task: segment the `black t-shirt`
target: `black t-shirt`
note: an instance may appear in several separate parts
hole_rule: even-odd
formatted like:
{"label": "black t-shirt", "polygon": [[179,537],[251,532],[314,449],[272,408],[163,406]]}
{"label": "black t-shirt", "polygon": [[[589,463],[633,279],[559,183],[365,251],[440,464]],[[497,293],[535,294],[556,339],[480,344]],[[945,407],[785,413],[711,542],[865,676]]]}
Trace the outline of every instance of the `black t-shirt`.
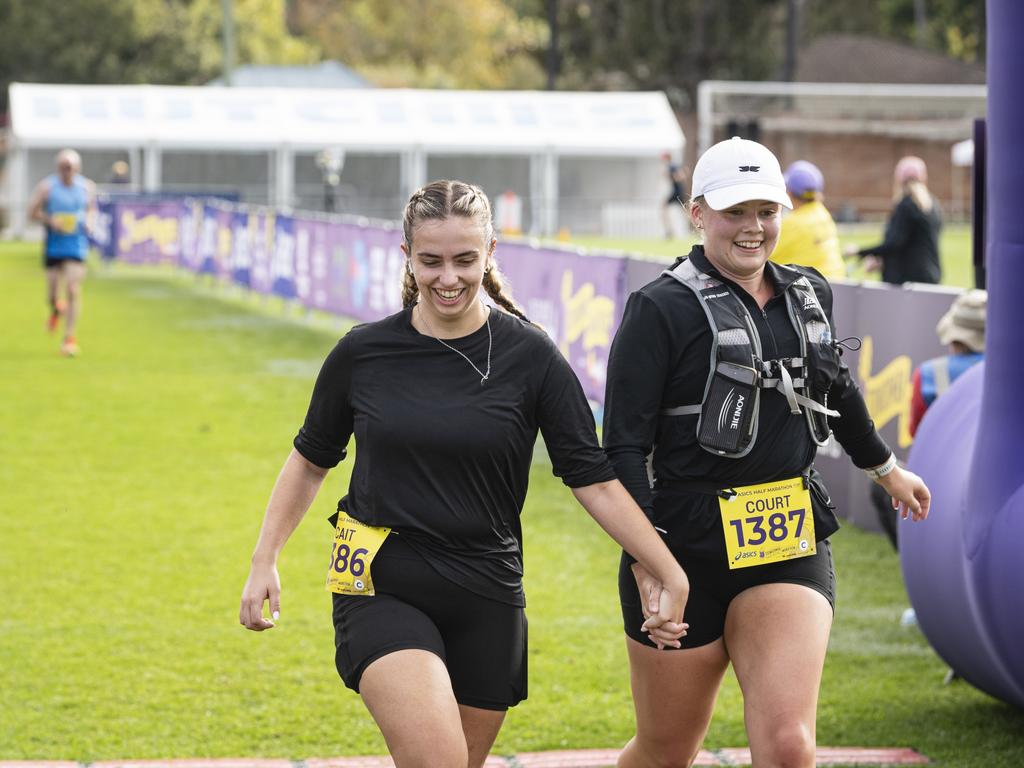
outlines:
{"label": "black t-shirt", "polygon": [[[613,479],[615,474],[597,441],[592,413],[579,382],[565,359],[543,331],[508,314],[491,309],[489,321],[492,336],[491,375],[485,384],[466,360],[431,337],[420,334],[411,324],[411,308],[384,319],[352,329],[329,354],[316,382],[305,422],[294,441],[296,450],[320,467],[334,467],[345,455],[350,436],[355,435],[357,450],[348,493],[341,503],[349,515],[371,526],[388,526],[425,557],[439,573],[486,597],[517,605],[523,605],[521,512],[526,496],[531,459],[538,432],[543,435],[555,474],[573,489]],[[445,340],[485,371],[489,346],[487,325],[467,337]]]}
{"label": "black t-shirt", "polygon": [[[715,455],[698,446],[696,431],[698,416],[661,416],[661,409],[701,403],[710,368],[712,335],[706,314],[693,292],[673,278],[662,276],[630,295],[610,352],[603,435],[604,445],[618,477],[656,525],[669,531],[669,543],[695,553],[718,555],[722,542],[717,497],[691,491],[693,485],[727,488],[796,477],[810,466],[818,449],[809,434],[804,414],[792,414],[781,391],[761,390],[758,433],[754,448],[742,459]],[[856,383],[843,363],[828,395],[828,405],[842,415],[828,420],[836,438],[858,467],[877,466],[886,460],[890,452],[874,427]],[[749,294],[713,269],[698,245],[688,255],[697,268],[729,283],[745,305],[756,326],[765,359],[800,356],[799,338],[789,317],[784,294],[785,274],[771,261],[764,268],[776,291],[762,311]],[[795,268],[809,279],[831,324],[832,296],[828,282],[812,268]],[[650,487],[646,458],[652,452],[656,488]]]}

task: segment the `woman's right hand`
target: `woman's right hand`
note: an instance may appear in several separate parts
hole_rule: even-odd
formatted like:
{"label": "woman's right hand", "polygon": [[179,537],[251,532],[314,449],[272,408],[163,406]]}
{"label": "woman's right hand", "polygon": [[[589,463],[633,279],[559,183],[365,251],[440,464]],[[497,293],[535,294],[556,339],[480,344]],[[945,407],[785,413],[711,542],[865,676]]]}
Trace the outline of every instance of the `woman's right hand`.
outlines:
{"label": "woman's right hand", "polygon": [[280,580],[275,563],[253,563],[242,594],[239,618],[240,623],[249,630],[262,631],[275,627],[274,622],[263,616],[263,603],[269,601],[271,614],[274,620],[278,619],[280,611]]}
{"label": "woman's right hand", "polygon": [[[647,632],[652,642],[661,650],[667,647],[681,648],[680,638],[686,635],[689,625],[682,621],[689,592],[689,583],[684,572],[680,569],[682,580],[672,588],[667,587],[638,562],[631,565],[641,599],[642,610],[645,620],[641,630]],[[669,620],[670,615],[679,617],[679,621]]]}

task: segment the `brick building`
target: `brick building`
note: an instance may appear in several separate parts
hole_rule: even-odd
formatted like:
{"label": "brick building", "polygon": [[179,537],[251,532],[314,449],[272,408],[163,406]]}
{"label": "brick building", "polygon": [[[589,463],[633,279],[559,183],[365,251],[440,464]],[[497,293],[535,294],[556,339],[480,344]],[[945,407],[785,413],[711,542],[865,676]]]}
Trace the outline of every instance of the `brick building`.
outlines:
{"label": "brick building", "polygon": [[797,159],[809,159],[820,167],[826,179],[826,203],[840,220],[874,220],[884,217],[892,205],[892,169],[900,157],[910,154],[921,156],[929,167],[929,185],[951,220],[964,220],[970,217],[970,168],[954,166],[950,157],[953,144],[971,137],[974,117],[984,117],[984,68],[887,40],[851,35],[826,35],[815,40],[799,53],[797,84],[749,84],[749,92],[744,94],[742,84],[710,84],[728,92],[731,85],[742,86],[713,105],[704,126],[696,113],[680,116],[686,136],[703,136],[703,141],[689,142],[687,163],[691,169],[700,145],[736,135],[758,139],[775,150],[784,166]]}

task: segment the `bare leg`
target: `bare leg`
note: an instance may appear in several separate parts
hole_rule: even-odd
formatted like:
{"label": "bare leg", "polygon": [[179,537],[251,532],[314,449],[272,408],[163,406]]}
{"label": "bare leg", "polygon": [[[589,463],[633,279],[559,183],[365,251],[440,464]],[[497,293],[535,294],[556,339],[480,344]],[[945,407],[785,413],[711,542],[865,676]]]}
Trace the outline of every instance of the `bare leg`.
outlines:
{"label": "bare leg", "polygon": [[811,768],[815,765],[816,737],[815,733],[818,693],[832,619],[831,607],[825,597],[811,588],[797,584],[775,583],[747,589],[731,602],[727,616],[725,640],[744,698],[744,712],[753,765],[757,768]]}
{"label": "bare leg", "polygon": [[468,751],[468,768],[480,768],[486,760],[504,720],[506,712],[482,709],[463,705],[459,705],[460,714]]}
{"label": "bare leg", "polygon": [[50,314],[47,323],[47,330],[51,333],[55,332],[58,326],[61,312],[63,308],[59,298],[61,271],[59,267],[54,266],[45,268],[46,280],[46,300],[50,310]]}
{"label": "bare leg", "polygon": [[441,659],[430,651],[409,649],[388,654],[373,662],[365,671],[360,682],[360,691],[366,705],[381,731],[397,768],[476,768],[484,763],[506,713],[459,706],[452,691],[449,675]]}
{"label": "bare leg", "polygon": [[76,329],[78,316],[81,308],[81,287],[86,271],[85,264],[76,260],[68,260],[63,263],[63,274],[66,284],[67,303],[65,325],[65,339],[74,338]]}
{"label": "bare leg", "polygon": [[56,311],[58,304],[59,295],[60,277],[61,272],[59,267],[47,267],[45,271],[46,275],[47,303],[51,310]]}
{"label": "bare leg", "polygon": [[627,648],[630,660],[631,682],[637,721],[637,735],[627,744],[618,761],[618,768],[686,767],[691,765],[698,755],[710,722],[718,689],[729,662],[722,639],[698,648],[679,651],[660,651],[627,638]]}

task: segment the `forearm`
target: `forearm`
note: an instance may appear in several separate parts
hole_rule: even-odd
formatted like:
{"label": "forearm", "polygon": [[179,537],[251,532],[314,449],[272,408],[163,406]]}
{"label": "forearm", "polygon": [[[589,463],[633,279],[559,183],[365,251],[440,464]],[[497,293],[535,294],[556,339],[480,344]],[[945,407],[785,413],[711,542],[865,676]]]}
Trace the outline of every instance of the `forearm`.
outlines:
{"label": "forearm", "polygon": [[29,207],[28,214],[30,220],[48,227],[48,217],[45,208],[45,201],[35,198],[31,203]]}
{"label": "forearm", "polygon": [[580,503],[609,536],[667,587],[677,586],[685,577],[679,564],[665,545],[645,515],[619,481],[613,480],[572,490]]}
{"label": "forearm", "polygon": [[285,462],[272,491],[253,556],[253,562],[275,562],[283,546],[301,521],[315,497],[328,471],[311,463],[293,449]]}

